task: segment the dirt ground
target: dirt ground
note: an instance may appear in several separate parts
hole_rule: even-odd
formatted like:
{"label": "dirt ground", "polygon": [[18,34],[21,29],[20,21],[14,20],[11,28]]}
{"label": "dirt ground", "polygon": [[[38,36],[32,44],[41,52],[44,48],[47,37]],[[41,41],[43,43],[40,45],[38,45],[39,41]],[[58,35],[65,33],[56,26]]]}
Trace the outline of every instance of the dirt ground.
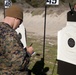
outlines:
{"label": "dirt ground", "polygon": [[[67,18],[67,14],[68,10],[66,10],[61,13],[60,14],[60,10],[59,12],[57,9],[49,9],[51,10],[55,11],[53,10],[57,11],[56,10],[58,11],[56,12],[52,12],[52,14],[49,14],[45,13],[47,14],[46,19],[46,36],[48,36],[51,37],[49,36],[56,37],[57,37],[57,32],[62,29],[62,28],[66,26]],[[44,11],[41,15],[37,15],[31,16],[33,15],[29,12],[30,13],[26,12],[26,14],[24,11],[24,22],[23,20],[24,27],[25,27],[27,32],[32,33],[37,36],[43,36],[44,34],[44,26],[45,20],[44,22],[45,15],[44,17],[45,12]],[[0,20],[1,22],[4,17],[4,13],[3,15],[4,11],[2,10],[0,10]]]}
{"label": "dirt ground", "polygon": [[[55,37],[57,36],[57,32],[62,29],[62,28],[66,26],[67,18],[67,13],[68,11],[67,10],[61,13],[62,14],[53,13],[46,16],[46,36],[50,36]],[[25,13],[24,16],[24,25],[27,31],[27,32],[31,32],[36,35],[39,36],[43,36],[44,34],[44,27],[45,19],[44,21],[45,17],[45,15],[43,18],[44,13],[40,15],[34,15],[33,17],[31,13]]]}

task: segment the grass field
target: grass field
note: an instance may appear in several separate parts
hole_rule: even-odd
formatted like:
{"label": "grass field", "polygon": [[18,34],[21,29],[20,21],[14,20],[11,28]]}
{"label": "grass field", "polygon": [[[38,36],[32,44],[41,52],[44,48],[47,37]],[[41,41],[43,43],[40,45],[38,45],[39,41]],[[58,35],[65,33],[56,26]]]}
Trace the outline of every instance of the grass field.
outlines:
{"label": "grass field", "polygon": [[[30,61],[29,68],[32,72],[31,71],[31,75],[57,75],[57,64],[56,59],[57,55],[57,51],[56,38],[51,37],[51,38],[46,37],[45,49],[44,56],[43,55],[43,37],[38,37],[37,35],[37,37],[32,35],[28,35],[27,40],[28,42],[27,43],[28,47],[31,43],[33,43],[33,47],[35,52],[36,52],[36,54],[32,56]],[[44,57],[44,61],[43,59]]]}

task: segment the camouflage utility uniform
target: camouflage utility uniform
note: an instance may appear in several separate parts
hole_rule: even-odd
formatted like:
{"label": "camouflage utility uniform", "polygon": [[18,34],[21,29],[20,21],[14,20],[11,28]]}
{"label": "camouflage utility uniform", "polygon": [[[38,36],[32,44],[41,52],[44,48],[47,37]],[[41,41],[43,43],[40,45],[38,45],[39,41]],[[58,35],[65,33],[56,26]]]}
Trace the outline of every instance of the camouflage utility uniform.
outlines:
{"label": "camouflage utility uniform", "polygon": [[[8,24],[1,22],[0,25],[0,75],[26,75],[26,72],[24,71],[20,71],[23,70],[27,63],[27,60],[29,60],[29,56],[27,52],[25,51],[27,50],[24,50],[21,42],[20,41],[19,37],[17,35],[16,31],[9,26]],[[25,56],[28,55],[28,57]]]}

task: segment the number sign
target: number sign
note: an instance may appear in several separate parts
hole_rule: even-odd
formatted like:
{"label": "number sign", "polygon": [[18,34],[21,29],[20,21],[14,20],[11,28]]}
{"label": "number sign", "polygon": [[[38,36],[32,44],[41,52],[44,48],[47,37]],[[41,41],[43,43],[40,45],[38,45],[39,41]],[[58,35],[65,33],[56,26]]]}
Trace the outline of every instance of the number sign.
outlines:
{"label": "number sign", "polygon": [[4,1],[5,8],[9,8],[12,4],[11,0],[5,0],[5,3]]}
{"label": "number sign", "polygon": [[46,4],[49,5],[59,5],[59,0],[47,0]]}

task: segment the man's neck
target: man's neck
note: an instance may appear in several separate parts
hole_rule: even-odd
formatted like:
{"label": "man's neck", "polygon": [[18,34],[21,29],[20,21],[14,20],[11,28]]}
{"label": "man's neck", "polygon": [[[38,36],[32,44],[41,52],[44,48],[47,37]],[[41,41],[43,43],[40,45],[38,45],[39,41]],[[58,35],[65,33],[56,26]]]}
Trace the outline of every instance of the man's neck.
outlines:
{"label": "man's neck", "polygon": [[12,28],[13,26],[13,22],[14,24],[13,19],[14,18],[6,17],[5,18],[3,21],[3,22],[9,24]]}

